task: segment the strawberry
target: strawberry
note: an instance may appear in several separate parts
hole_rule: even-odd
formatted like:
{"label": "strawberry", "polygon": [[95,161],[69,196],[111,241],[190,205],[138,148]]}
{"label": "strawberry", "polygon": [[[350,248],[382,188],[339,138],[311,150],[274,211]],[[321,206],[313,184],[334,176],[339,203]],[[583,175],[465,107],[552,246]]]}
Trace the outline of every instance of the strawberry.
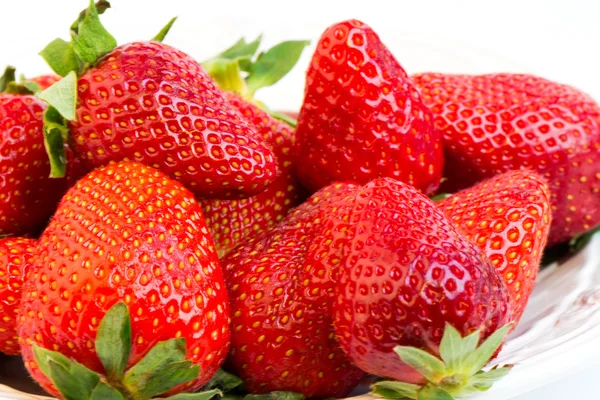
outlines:
{"label": "strawberry", "polygon": [[[498,273],[477,247],[460,234],[452,224],[434,204],[414,188],[388,178],[373,180],[358,191],[350,218],[344,223],[348,227],[337,287],[337,299],[333,307],[335,332],[341,346],[351,361],[366,372],[380,376],[393,378],[408,383],[416,391],[420,389],[419,385],[427,383],[454,394],[473,388],[472,374],[479,370],[496,351],[508,329],[507,323],[510,310],[508,294]],[[453,354],[453,360],[437,361],[443,333],[460,338],[460,334],[480,333],[484,339],[496,331],[493,341],[480,350],[482,362],[472,363],[465,358],[475,349],[479,336],[470,341],[472,349]],[[409,356],[416,353],[421,355],[416,361]],[[453,365],[444,365],[450,361],[454,361]]]}
{"label": "strawberry", "polygon": [[[50,165],[44,146],[43,115],[47,105],[32,94],[27,88],[14,82],[14,68],[9,67],[0,81],[0,139],[0,236],[13,235],[34,234],[45,224],[53,212],[69,184],[66,179],[50,179]],[[1,93],[8,90],[12,93]]]}
{"label": "strawberry", "polygon": [[2,315],[0,322],[0,351],[10,355],[14,355],[19,354],[19,348],[16,331],[16,322],[18,307],[21,296],[21,289],[23,281],[23,276],[33,259],[33,248],[36,242],[32,239],[16,238],[5,238],[0,240],[0,315]]}
{"label": "strawberry", "polygon": [[[273,155],[258,136],[253,127],[247,126],[199,64],[183,52],[161,43],[166,31],[150,42],[136,42],[116,47],[116,41],[100,24],[97,10],[93,3],[75,24],[71,43],[53,41],[42,53],[56,72],[67,77],[42,93],[41,97],[50,103],[69,123],[62,121],[63,131],[70,131],[71,148],[89,169],[123,160],[140,162],[158,169],[179,181],[199,196],[214,198],[247,197],[261,192],[275,179],[276,167]],[[81,62],[57,63],[54,54],[63,51],[65,47],[74,53],[72,57]],[[72,95],[65,100],[64,92]]]}
{"label": "strawberry", "polygon": [[481,249],[500,274],[508,290],[511,302],[511,313],[510,320],[515,323],[519,321],[535,282],[542,254],[548,238],[551,220],[549,191],[545,179],[533,172],[525,170],[504,173],[454,195],[437,203],[438,206],[463,234]]}
{"label": "strawberry", "polygon": [[[167,391],[193,390],[202,386],[215,372],[225,358],[229,343],[229,310],[223,278],[217,255],[199,206],[192,194],[180,184],[154,169],[137,163],[122,162],[95,170],[83,178],[65,194],[55,215],[40,238],[35,250],[36,260],[25,276],[18,328],[25,365],[34,379],[48,392],[64,398],[78,398],[59,376],[67,373],[53,370],[52,364],[59,364],[74,374],[83,369],[91,382],[98,382],[98,373],[107,376],[99,379],[130,398],[146,399]],[[114,335],[130,326],[130,334],[117,339],[100,335],[101,321],[113,306],[118,307],[108,320],[106,329]],[[108,340],[108,353],[121,360],[117,369],[100,352]],[[129,350],[117,351],[115,343],[128,342],[130,337],[132,342]],[[80,392],[97,390],[87,386],[77,388]],[[70,382],[89,382],[76,376]],[[177,379],[177,373],[183,373],[188,379]],[[132,320],[126,323],[128,309]],[[144,379],[156,381],[151,386]]]}
{"label": "strawberry", "polygon": [[442,172],[443,156],[439,133],[433,129],[433,116],[424,104],[418,91],[404,70],[370,27],[355,19],[336,24],[328,28],[321,37],[307,73],[304,102],[298,120],[296,153],[298,158],[297,171],[302,183],[313,191],[333,182],[346,180],[364,183],[379,177],[392,177],[410,184],[428,194],[437,189]]}
{"label": "strawberry", "polygon": [[336,250],[340,243],[331,241],[334,235],[331,215],[344,215],[351,207],[356,185],[340,183],[324,188],[288,215],[281,223],[258,235],[252,237],[228,254],[222,261],[231,304],[232,324],[232,347],[228,362],[229,367],[245,381],[246,388],[251,392],[262,393],[274,390],[298,391],[308,397],[344,397],[365,375],[347,360],[336,341],[330,316],[337,273]]}
{"label": "strawberry", "polygon": [[477,76],[427,73],[413,76],[413,80],[422,92],[424,101],[435,114],[435,127],[442,132],[447,160],[445,174],[447,181],[442,190],[452,192],[470,186],[477,182],[509,170],[527,168],[538,172],[548,180],[551,193],[553,221],[548,244],[553,245],[567,240],[600,224],[600,165],[596,161],[600,153],[600,107],[589,96],[571,87],[528,75],[506,74],[493,74]]}

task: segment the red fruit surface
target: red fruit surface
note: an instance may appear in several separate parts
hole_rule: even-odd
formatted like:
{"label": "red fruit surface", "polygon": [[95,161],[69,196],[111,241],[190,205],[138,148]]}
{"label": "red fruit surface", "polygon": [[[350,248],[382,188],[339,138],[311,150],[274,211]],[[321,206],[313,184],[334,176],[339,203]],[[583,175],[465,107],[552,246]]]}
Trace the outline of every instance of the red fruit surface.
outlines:
{"label": "red fruit surface", "polygon": [[393,348],[398,345],[419,347],[437,356],[445,324],[450,322],[462,335],[481,329],[483,339],[507,323],[510,311],[508,293],[498,273],[477,247],[460,234],[452,224],[430,200],[408,185],[388,178],[375,180],[364,187],[358,192],[348,225],[347,245],[337,287],[337,300],[334,307],[334,325],[338,341],[352,362],[361,369],[372,374],[412,383],[423,383],[423,377],[415,370],[403,363]]}
{"label": "red fruit surface", "polygon": [[158,169],[182,183],[198,196],[215,198],[244,197],[260,193],[275,179],[276,167],[272,152],[265,146],[254,130],[246,124],[224,98],[221,92],[198,63],[181,51],[157,42],[138,42],[117,47],[81,76],[78,83],[77,121],[71,124],[72,148],[89,169],[122,160],[140,162]]}
{"label": "red fruit surface", "polygon": [[40,89],[44,90],[51,86],[55,83],[59,81],[61,78],[60,76],[51,74],[47,74],[49,75],[43,75],[39,76],[29,79],[29,81],[33,82],[39,85]]}
{"label": "red fruit surface", "polygon": [[45,225],[54,211],[68,184],[65,179],[50,179],[50,166],[43,140],[43,114],[47,104],[33,96],[25,95],[0,94],[0,235],[21,235],[34,233]]}
{"label": "red fruit surface", "polygon": [[535,283],[543,251],[547,241],[551,224],[550,195],[545,179],[536,173],[526,170],[522,171],[511,171],[497,176],[458,193],[437,203],[438,206],[463,234],[480,248],[503,278],[511,299],[511,322],[518,322],[523,312]]}
{"label": "red fruit surface", "polygon": [[230,298],[232,319],[232,349],[228,361],[229,367],[245,381],[246,388],[252,392],[262,393],[275,390],[296,391],[312,398],[345,397],[358,383],[365,373],[351,365],[337,343],[332,327],[331,310],[339,261],[338,250],[343,241],[331,241],[335,233],[334,216],[342,220],[352,205],[357,185],[338,183],[321,190],[287,216],[281,223],[258,235],[254,236],[227,255],[222,261]]}
{"label": "red fruit surface", "polygon": [[321,37],[307,73],[304,103],[300,112],[297,130],[297,171],[303,185],[314,191],[334,181],[351,181],[366,183],[375,178],[388,176],[409,183],[425,193],[431,193],[437,189],[442,174],[443,158],[440,135],[433,127],[433,118],[431,112],[422,102],[420,94],[404,70],[370,27],[355,19],[333,25],[326,30]]}
{"label": "red fruit surface", "polygon": [[35,240],[31,239],[17,238],[5,238],[0,240],[0,314],[2,317],[0,320],[0,351],[10,355],[18,355],[20,352],[16,327],[16,323],[22,288],[24,274],[31,264],[33,259]]}
{"label": "red fruit surface", "polygon": [[180,184],[152,168],[135,163],[119,163],[93,171],[71,188],[62,200],[58,210],[39,240],[36,250],[36,261],[26,275],[18,325],[22,353],[27,369],[35,380],[48,392],[58,395],[54,387],[37,367],[32,350],[32,344],[59,352],[100,373],[104,371],[93,347],[99,323],[109,308],[121,300],[128,305],[132,320],[132,348],[127,367],[134,365],[158,342],[177,337],[186,338],[188,359],[200,366],[200,376],[179,388],[192,390],[201,387],[217,370],[227,354],[229,342],[229,306],[219,261],[199,206],[191,193]]}
{"label": "red fruit surface", "polygon": [[264,192],[249,198],[237,200],[205,200],[201,202],[206,220],[218,251],[221,256],[227,253],[236,246],[251,236],[259,233],[283,219],[289,211],[300,203],[302,196],[302,191],[293,171],[293,160],[294,132],[290,126],[273,118],[257,106],[246,101],[234,94],[226,94],[227,98],[235,109],[247,120],[249,125],[254,127],[276,157],[278,171],[278,175],[274,182],[266,188]]}
{"label": "red fruit surface", "polygon": [[600,165],[597,161],[600,154],[600,107],[592,98],[574,88],[529,75],[495,74],[477,76],[424,73],[412,77],[422,93],[423,100],[435,114],[435,127],[442,132],[446,157],[445,177],[448,179],[441,191],[451,192],[471,186],[477,182],[506,171],[527,168],[538,172],[548,180],[552,198],[553,223],[548,245],[565,241],[600,224]]}

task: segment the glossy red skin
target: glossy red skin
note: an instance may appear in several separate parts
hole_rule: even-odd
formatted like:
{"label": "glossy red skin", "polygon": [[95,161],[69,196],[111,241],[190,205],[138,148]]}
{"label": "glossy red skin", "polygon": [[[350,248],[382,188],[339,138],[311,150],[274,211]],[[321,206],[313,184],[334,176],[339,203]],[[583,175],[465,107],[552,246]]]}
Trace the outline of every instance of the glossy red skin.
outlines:
{"label": "glossy red skin", "polygon": [[132,320],[132,348],[127,367],[137,363],[157,342],[181,336],[187,340],[187,358],[201,366],[199,378],[173,391],[198,389],[214,374],[226,357],[229,343],[229,310],[226,291],[217,255],[199,206],[191,193],[181,185],[154,169],[135,163],[119,163],[91,172],[67,192],[51,222],[40,238],[36,250],[36,261],[26,275],[18,325],[22,353],[25,364],[32,377],[48,392],[58,396],[57,391],[37,367],[32,351],[32,344],[57,351],[100,373],[103,369],[94,349],[97,327],[107,310],[119,300],[128,304]]}
{"label": "glossy red skin", "polygon": [[23,277],[27,269],[31,265],[34,255],[35,240],[22,238],[5,238],[0,240],[0,314],[2,317],[0,320],[0,352],[10,355],[19,355],[20,351],[16,329],[16,323],[19,305],[21,297],[21,290],[23,282]]}
{"label": "glossy red skin", "polygon": [[358,188],[355,184],[335,184],[321,190],[287,216],[281,223],[258,235],[254,236],[227,255],[222,261],[230,297],[232,320],[232,348],[227,366],[243,379],[248,391],[260,393],[278,390],[299,392],[310,398],[344,397],[358,384],[364,373],[351,365],[337,343],[332,327],[331,309],[337,272],[337,243],[327,243],[333,234],[328,230],[332,215],[344,215],[351,207],[354,194]]}
{"label": "glossy red skin", "polygon": [[500,274],[508,290],[511,302],[511,322],[518,323],[534,287],[543,251],[547,241],[551,224],[550,195],[546,180],[536,173],[524,170],[507,172],[485,181],[441,201],[436,204],[464,235],[479,247]]}
{"label": "glossy red skin", "polygon": [[525,168],[537,171],[548,180],[552,198],[553,223],[548,244],[553,245],[567,240],[600,224],[600,165],[597,161],[600,154],[600,107],[592,98],[574,88],[529,75],[495,74],[476,76],[426,73],[413,76],[413,80],[422,92],[423,99],[435,115],[435,125],[443,134],[446,162],[445,176],[447,180],[441,191],[452,192],[471,186],[477,182],[506,171]]}
{"label": "glossy red skin", "polygon": [[72,148],[89,169],[124,160],[140,162],[158,169],[180,182],[200,197],[219,198],[245,197],[262,192],[276,176],[276,164],[272,153],[232,108],[199,64],[183,52],[163,44],[154,42],[137,42],[117,47],[78,79],[79,99],[77,110],[77,121],[71,124]]}
{"label": "glossy red skin", "polygon": [[432,202],[413,188],[400,182],[386,178],[376,180],[361,188],[357,196],[348,226],[347,244],[337,288],[337,300],[334,307],[334,326],[339,343],[354,364],[368,373],[411,383],[424,383],[423,376],[402,362],[393,349],[396,345],[415,346],[437,355],[445,324],[450,323],[463,335],[482,328],[482,339],[507,323],[510,310],[507,291],[498,273],[477,247],[460,234],[452,224]]}
{"label": "glossy red skin", "polygon": [[16,235],[34,234],[48,222],[68,184],[64,179],[49,178],[50,166],[43,141],[43,113],[47,105],[34,96],[24,95],[0,94],[0,235]]}
{"label": "glossy red skin", "polygon": [[278,176],[262,193],[245,199],[237,200],[205,200],[201,202],[206,220],[219,254],[223,256],[249,237],[259,233],[283,219],[289,211],[300,203],[303,196],[303,192],[293,171],[293,160],[294,132],[290,126],[273,118],[257,106],[246,101],[234,94],[225,94],[230,103],[256,130],[270,148],[277,160]]}
{"label": "glossy red skin", "polygon": [[46,74],[48,75],[43,75],[39,76],[29,79],[29,81],[33,82],[39,85],[40,89],[44,90],[51,86],[55,83],[62,79],[60,76],[52,74]]}
{"label": "glossy red skin", "polygon": [[443,166],[442,144],[439,133],[433,128],[431,111],[422,102],[419,93],[404,70],[370,27],[356,20],[350,20],[333,25],[324,32],[320,39],[308,70],[304,102],[299,115],[297,131],[297,171],[303,185],[314,191],[334,181],[353,181],[363,184],[379,177],[392,177],[410,184],[427,193],[435,191],[439,185]]}

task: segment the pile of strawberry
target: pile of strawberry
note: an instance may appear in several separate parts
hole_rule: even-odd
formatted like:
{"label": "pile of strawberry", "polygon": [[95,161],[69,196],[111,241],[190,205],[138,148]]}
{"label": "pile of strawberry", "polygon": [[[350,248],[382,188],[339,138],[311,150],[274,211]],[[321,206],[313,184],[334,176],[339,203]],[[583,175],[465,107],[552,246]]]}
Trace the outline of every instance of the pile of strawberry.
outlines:
{"label": "pile of strawberry", "polygon": [[62,399],[207,399],[219,395],[292,399],[346,397],[368,374],[380,377],[372,387],[375,395],[400,399],[451,399],[486,390],[512,366],[485,368],[519,320],[532,291],[545,247],[571,241],[600,225],[600,108],[590,97],[573,88],[532,76],[508,74],[474,76],[428,73],[409,76],[371,28],[355,19],[330,26],[319,40],[307,74],[304,103],[296,121],[254,100],[255,91],[278,81],[294,66],[307,42],[287,41],[257,55],[260,39],[240,42],[201,65],[183,52],[162,43],[173,20],[152,40],[119,46],[98,18],[110,5],[102,0],[82,12],[70,29],[71,40],[54,39],[41,53],[57,75],[16,81],[14,69],[8,67],[0,83],[0,351],[22,356],[30,375],[49,393]]}

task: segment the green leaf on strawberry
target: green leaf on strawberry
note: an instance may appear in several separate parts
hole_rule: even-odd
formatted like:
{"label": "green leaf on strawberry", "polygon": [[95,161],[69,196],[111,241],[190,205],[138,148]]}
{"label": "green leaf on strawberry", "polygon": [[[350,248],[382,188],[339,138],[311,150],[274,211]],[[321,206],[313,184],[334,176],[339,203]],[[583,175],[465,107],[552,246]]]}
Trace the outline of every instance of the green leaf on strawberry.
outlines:
{"label": "green leaf on strawberry", "polygon": [[131,326],[129,312],[127,306],[123,303],[118,303],[109,310],[105,315],[99,327],[99,334],[96,340],[96,344],[97,354],[106,370],[107,378],[111,381],[123,379],[125,369],[131,350]]}
{"label": "green leaf on strawberry", "polygon": [[51,42],[39,53],[53,71],[59,75],[65,77],[70,71],[79,71],[79,60],[75,52],[71,43],[59,38],[57,38]]}
{"label": "green leaf on strawberry", "polygon": [[211,379],[202,389],[206,391],[217,388],[225,392],[227,392],[239,387],[243,384],[243,380],[237,376],[227,372],[220,368]]}
{"label": "green leaf on strawberry", "polygon": [[243,400],[303,400],[304,396],[301,394],[296,392],[282,391],[273,391],[268,393],[260,394],[250,394],[245,396]]}
{"label": "green leaf on strawberry", "polygon": [[166,400],[208,400],[217,395],[223,394],[218,390],[214,389],[214,390],[196,393],[183,393],[172,396],[165,399]]}
{"label": "green leaf on strawberry", "polygon": [[0,78],[0,93],[2,93],[6,91],[10,83],[15,81],[15,73],[16,69],[15,68],[11,66],[7,66],[3,74]]}
{"label": "green leaf on strawberry", "polygon": [[64,146],[68,132],[67,122],[54,107],[50,106],[45,110],[43,118],[44,120],[44,145],[50,161],[50,176],[54,178],[60,178],[65,176],[66,172],[66,156]]}
{"label": "green leaf on strawberry", "polygon": [[[131,325],[129,312],[125,303],[116,303],[106,314],[99,326],[96,341],[96,351],[107,375],[103,376],[55,351],[44,349],[34,344],[33,348],[36,361],[43,374],[50,378],[60,393],[68,400],[79,400],[84,399],[97,400],[101,399],[112,400],[130,399],[145,400],[164,393],[181,384],[196,379],[199,373],[199,366],[186,359],[186,339],[178,338],[160,342],[155,346],[135,365],[125,371],[131,348]],[[171,400],[207,400],[221,392],[216,389],[198,393],[177,395],[167,398]]]}
{"label": "green leaf on strawberry", "polygon": [[259,35],[254,41],[250,42],[246,42],[245,38],[241,38],[233,45],[212,59],[238,60],[239,59],[251,59],[256,53],[259,47],[262,40],[262,35]]}
{"label": "green leaf on strawberry", "polygon": [[[82,62],[89,64],[95,63],[98,59],[114,49],[117,45],[116,39],[107,31],[101,23],[99,17],[99,12],[93,0],[90,0],[90,4],[87,10],[71,28],[71,42],[75,53]],[[108,8],[111,5],[107,2],[103,2]]]}
{"label": "green leaf on strawberry", "polygon": [[37,94],[37,97],[47,102],[51,106],[55,108],[64,118],[71,121],[75,119],[76,106],[77,100],[77,77],[74,71],[68,74],[68,75],[45,90]]}
{"label": "green leaf on strawberry", "polygon": [[441,354],[439,358],[421,349],[405,346],[397,346],[394,350],[399,356],[403,362],[417,370],[428,382],[422,386],[402,382],[390,381],[382,381],[375,383],[372,387],[372,393],[390,399],[439,400],[450,400],[474,393],[488,390],[497,381],[507,374],[513,366],[495,367],[487,371],[481,370],[502,344],[510,328],[510,324],[499,329],[486,339],[482,344],[477,347],[480,337],[479,330],[464,337],[450,324],[446,324],[439,350]]}
{"label": "green leaf on strawberry", "polygon": [[272,85],[276,83],[286,75],[292,69],[299,59],[303,51],[311,42],[302,39],[301,41],[286,41],[278,44],[266,51],[259,54],[255,62],[250,65],[249,74],[246,81],[250,97],[253,96],[258,89]]}
{"label": "green leaf on strawberry", "polygon": [[161,42],[165,39],[166,36],[177,19],[177,17],[174,17],[167,23],[155,37],[150,40],[154,41]]}
{"label": "green leaf on strawberry", "polygon": [[103,382],[99,382],[92,392],[89,400],[125,400],[122,394],[118,391],[107,384]]}

